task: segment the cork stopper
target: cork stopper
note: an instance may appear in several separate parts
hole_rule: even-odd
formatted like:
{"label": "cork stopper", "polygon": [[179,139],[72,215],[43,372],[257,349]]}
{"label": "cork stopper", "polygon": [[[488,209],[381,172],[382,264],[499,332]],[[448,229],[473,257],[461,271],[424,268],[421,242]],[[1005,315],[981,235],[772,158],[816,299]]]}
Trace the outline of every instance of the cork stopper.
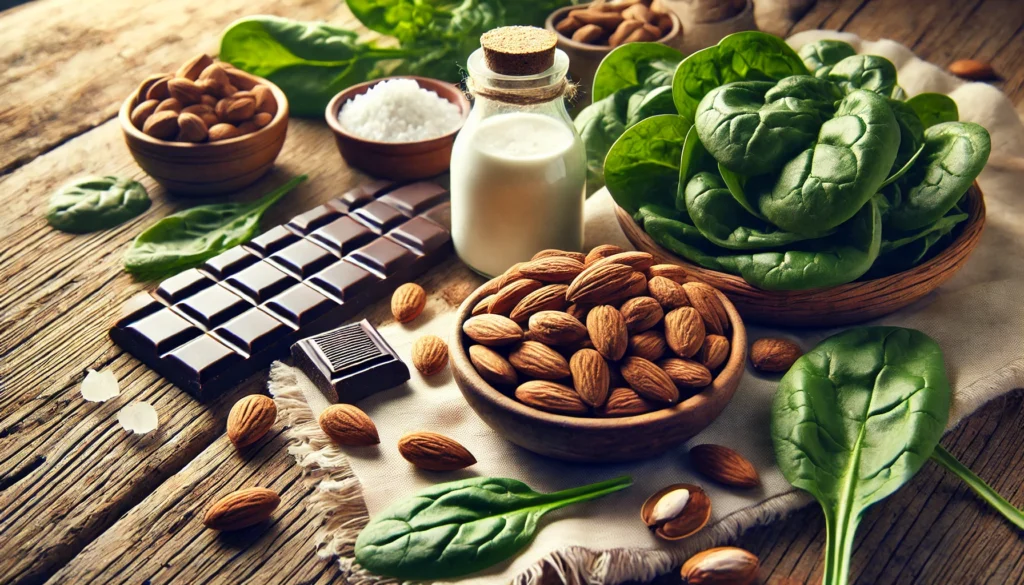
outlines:
{"label": "cork stopper", "polygon": [[556,33],[535,27],[523,26],[508,26],[491,30],[481,35],[481,42],[487,67],[493,72],[504,75],[517,76],[533,75],[541,73],[553,66],[557,39]]}

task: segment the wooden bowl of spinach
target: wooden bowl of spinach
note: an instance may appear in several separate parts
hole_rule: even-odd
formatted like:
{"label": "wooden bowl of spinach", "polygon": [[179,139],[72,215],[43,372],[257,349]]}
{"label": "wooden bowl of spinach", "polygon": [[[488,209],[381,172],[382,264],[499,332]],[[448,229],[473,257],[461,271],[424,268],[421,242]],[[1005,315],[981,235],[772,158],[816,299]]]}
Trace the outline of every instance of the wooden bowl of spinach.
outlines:
{"label": "wooden bowl of spinach", "polygon": [[[821,41],[804,46],[797,55],[783,40],[757,31],[726,36],[719,44],[673,63],[663,52],[645,54],[634,49],[628,64],[620,55],[615,64],[620,87],[582,113],[576,122],[587,145],[591,177],[602,176],[618,207],[619,222],[633,244],[664,262],[677,263],[727,294],[748,320],[785,325],[838,325],[862,321],[895,311],[926,295],[951,277],[977,244],[984,224],[984,202],[974,181],[989,158],[989,133],[980,125],[959,121],[955,102],[942,94],[921,94],[909,99],[897,82],[896,66],[882,57],[856,54],[852,46],[838,41]],[[638,116],[632,95],[658,84],[670,86],[672,105]],[[620,91],[630,93],[621,131],[612,124]]]}

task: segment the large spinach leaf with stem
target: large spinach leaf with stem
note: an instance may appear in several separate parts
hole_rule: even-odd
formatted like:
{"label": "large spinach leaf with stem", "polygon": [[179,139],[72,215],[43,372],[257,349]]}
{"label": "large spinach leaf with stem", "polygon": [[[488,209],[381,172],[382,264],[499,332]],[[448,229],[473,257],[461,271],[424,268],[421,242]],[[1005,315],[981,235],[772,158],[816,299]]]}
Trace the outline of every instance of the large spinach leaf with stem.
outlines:
{"label": "large spinach leaf with stem", "polygon": [[593,90],[592,95],[595,102],[603,99],[622,89],[638,86],[652,88],[671,85],[674,71],[679,62],[683,61],[683,55],[678,50],[659,43],[638,43],[624,44],[612,50],[601,62],[594,75]]}
{"label": "large spinach leaf with stem", "polygon": [[440,579],[456,577],[476,572],[513,556],[532,540],[542,516],[548,512],[571,504],[587,501],[624,489],[633,483],[628,476],[549,494],[537,493],[518,480],[501,478],[475,477],[468,479],[435,485],[391,506],[375,516],[359,535],[355,544],[355,558],[361,566],[377,574],[404,579]]}
{"label": "large spinach leaf with stem", "polygon": [[114,176],[89,176],[76,179],[62,186],[50,199],[46,217],[50,225],[62,231],[79,234],[92,232],[111,228],[137,216],[147,210],[151,203],[147,191],[141,183],[127,178]]}
{"label": "large spinach leaf with stem", "polygon": [[172,275],[185,269],[198,265],[228,249],[248,241],[258,233],[260,219],[267,209],[306,179],[307,175],[299,175],[260,199],[247,203],[230,203],[203,205],[184,210],[161,219],[137,236],[126,253],[124,261],[126,271],[143,280],[153,280]]}
{"label": "large spinach leaf with stem", "polygon": [[850,44],[840,41],[826,39],[804,45],[797,53],[810,73],[817,77],[827,77],[832,67],[841,60],[856,54],[855,50]]}
{"label": "large spinach leaf with stem", "polygon": [[913,109],[926,129],[939,123],[959,121],[959,115],[958,108],[954,100],[947,95],[935,93],[924,93],[914,96],[905,102]]}
{"label": "large spinach leaf with stem", "polygon": [[678,115],[659,115],[644,120],[628,129],[612,146],[606,157],[604,171],[607,186],[616,203],[631,213],[635,213],[642,204],[650,203],[671,207],[674,203],[678,189],[679,169],[683,144],[690,125]]}

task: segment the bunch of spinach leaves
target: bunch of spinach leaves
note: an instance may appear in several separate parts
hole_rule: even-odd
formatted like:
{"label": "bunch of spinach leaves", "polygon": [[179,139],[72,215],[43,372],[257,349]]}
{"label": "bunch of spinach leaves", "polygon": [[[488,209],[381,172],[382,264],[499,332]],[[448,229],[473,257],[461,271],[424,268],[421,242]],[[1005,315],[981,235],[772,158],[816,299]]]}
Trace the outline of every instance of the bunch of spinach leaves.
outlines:
{"label": "bunch of spinach leaves", "polygon": [[899,272],[929,259],[952,239],[956,227],[968,218],[959,203],[986,163],[991,149],[988,131],[976,124],[959,121],[955,102],[940,94],[921,94],[906,101],[893,64],[880,56],[858,55],[850,44],[821,40],[795,52],[781,39],[761,32],[742,32],[684,58],[660,45],[639,43],[623,46],[609,54],[595,75],[594,102],[575,121],[586,146],[591,183],[606,185],[617,204],[629,212],[659,244],[704,267],[740,275],[752,285],[769,290],[794,290],[825,287]]}
{"label": "bunch of spinach leaves", "polygon": [[886,498],[910,480],[930,458],[963,479],[974,491],[1019,529],[1024,529],[1024,514],[1012,506],[938,444],[949,418],[951,392],[940,347],[934,340],[916,330],[893,327],[859,327],[832,336],[796,361],[781,381],[773,402],[771,432],[777,461],[788,482],[814,495],[825,512],[827,541],[823,585],[844,585],[848,583],[849,563],[857,527],[866,508]]}

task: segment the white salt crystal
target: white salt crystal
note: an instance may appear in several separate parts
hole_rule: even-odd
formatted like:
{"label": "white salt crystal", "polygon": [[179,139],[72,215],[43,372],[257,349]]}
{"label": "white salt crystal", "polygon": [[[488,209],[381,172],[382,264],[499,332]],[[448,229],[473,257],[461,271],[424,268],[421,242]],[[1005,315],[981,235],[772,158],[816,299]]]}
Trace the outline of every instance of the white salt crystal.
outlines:
{"label": "white salt crystal", "polygon": [[118,420],[123,429],[138,434],[145,434],[158,429],[158,420],[157,413],[154,407],[148,403],[144,402],[138,402],[129,404],[122,408],[118,413]]}
{"label": "white salt crystal", "polygon": [[364,139],[383,142],[413,142],[439,137],[456,129],[461,124],[462,116],[460,108],[432,91],[420,87],[416,81],[411,79],[393,79],[380,82],[369,89],[366,93],[356,96],[344,104],[339,113],[339,121],[346,130]]}
{"label": "white salt crystal", "polygon": [[80,391],[84,399],[91,402],[104,402],[119,395],[120,391],[118,381],[112,372],[108,371],[102,371],[98,372],[90,368],[81,385]]}

